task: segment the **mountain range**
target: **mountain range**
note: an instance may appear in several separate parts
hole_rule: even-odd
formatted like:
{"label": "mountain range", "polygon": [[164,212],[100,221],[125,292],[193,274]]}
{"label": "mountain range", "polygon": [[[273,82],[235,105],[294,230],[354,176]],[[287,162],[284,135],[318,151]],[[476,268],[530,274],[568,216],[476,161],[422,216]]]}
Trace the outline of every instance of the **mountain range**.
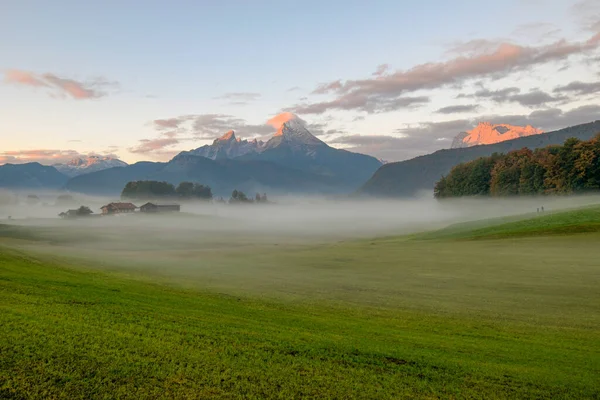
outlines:
{"label": "mountain range", "polygon": [[45,166],[34,162],[23,164],[7,164],[0,166],[0,188],[21,189],[37,188],[38,189],[58,189],[65,185],[69,178],[65,175],[61,173],[55,168],[51,166]]}
{"label": "mountain range", "polygon": [[91,194],[118,194],[127,182],[134,180],[160,180],[176,184],[183,181],[194,181],[211,186],[216,194],[226,196],[234,189],[252,192],[332,194],[353,191],[368,179],[381,166],[381,162],[373,157],[331,147],[310,133],[301,121],[292,119],[281,125],[276,134],[266,142],[239,140],[231,130],[211,144],[193,150],[182,152],[167,163],[151,162],[139,162],[131,165],[106,169],[73,177],[64,185],[67,190]]}
{"label": "mountain range", "polygon": [[357,191],[358,195],[364,195],[382,197],[391,197],[414,196],[421,192],[432,194],[435,183],[444,175],[448,174],[452,167],[460,163],[471,161],[480,157],[489,156],[495,153],[504,153],[526,147],[532,149],[561,144],[566,140],[573,137],[582,140],[589,140],[600,132],[600,120],[589,123],[575,126],[543,134],[537,134],[488,145],[480,145],[471,147],[440,150],[430,154],[405,161],[385,164]]}
{"label": "mountain range", "polygon": [[72,177],[102,170],[115,167],[123,167],[128,165],[127,163],[115,158],[103,156],[96,156],[92,155],[84,158],[75,158],[63,164],[57,164],[51,165],[60,172],[69,177]]}
{"label": "mountain range", "polygon": [[544,131],[528,125],[524,127],[505,124],[494,124],[487,122],[480,122],[475,128],[469,131],[459,133],[454,139],[451,148],[461,148],[479,145],[495,144],[500,142],[528,136],[542,134]]}
{"label": "mountain range", "polygon": [[[431,192],[435,183],[455,165],[497,152],[502,153],[526,147],[533,149],[562,143],[572,136],[586,141],[600,131],[600,121],[579,125],[545,134],[532,127],[517,127],[513,125],[482,123],[472,130],[457,136],[455,147],[405,161],[385,164],[373,157],[331,147],[310,133],[301,120],[291,119],[282,124],[275,135],[267,141],[238,139],[232,130],[208,145],[180,153],[168,162],[140,162],[130,165],[114,158],[92,156],[53,166],[44,166],[37,163],[0,165],[0,187],[19,189],[62,189],[89,194],[118,195],[127,182],[134,180],[161,180],[176,184],[185,181],[193,181],[211,186],[215,195],[228,196],[234,188],[247,192],[333,194],[352,193],[374,196],[413,196],[421,191]],[[476,145],[490,141],[499,141],[498,143]]]}
{"label": "mountain range", "polygon": [[187,152],[188,154],[200,156],[214,160],[227,159],[235,158],[250,153],[258,153],[264,144],[264,142],[255,139],[251,141],[238,139],[235,135],[235,131],[231,130],[218,139],[215,139],[212,145],[206,145]]}

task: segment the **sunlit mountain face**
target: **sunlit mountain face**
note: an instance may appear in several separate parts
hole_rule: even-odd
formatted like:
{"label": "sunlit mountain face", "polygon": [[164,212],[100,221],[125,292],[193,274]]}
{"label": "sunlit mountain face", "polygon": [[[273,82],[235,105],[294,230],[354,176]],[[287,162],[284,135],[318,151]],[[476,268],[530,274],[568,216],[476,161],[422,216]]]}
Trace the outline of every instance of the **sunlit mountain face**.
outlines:
{"label": "sunlit mountain face", "polygon": [[60,172],[70,177],[71,177],[115,167],[123,167],[129,165],[126,163],[116,158],[101,156],[89,156],[87,157],[75,158],[63,164],[54,164],[53,166]]}
{"label": "sunlit mountain face", "polygon": [[452,144],[452,148],[460,148],[469,147],[477,145],[492,144],[528,136],[536,135],[544,133],[544,131],[533,127],[529,125],[525,126],[517,126],[506,124],[493,124],[489,122],[481,122],[473,129],[466,132],[462,132],[455,137]]}

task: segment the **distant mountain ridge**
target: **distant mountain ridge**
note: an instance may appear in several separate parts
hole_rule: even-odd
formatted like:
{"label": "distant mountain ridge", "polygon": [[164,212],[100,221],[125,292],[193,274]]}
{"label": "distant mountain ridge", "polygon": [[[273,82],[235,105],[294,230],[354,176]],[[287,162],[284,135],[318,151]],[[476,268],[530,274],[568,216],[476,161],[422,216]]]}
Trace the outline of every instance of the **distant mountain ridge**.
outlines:
{"label": "distant mountain ridge", "polygon": [[8,164],[0,165],[0,188],[23,189],[47,189],[49,190],[61,188],[68,180],[67,176],[61,173],[55,168],[51,166],[46,166],[35,162],[23,164]]}
{"label": "distant mountain ridge", "polygon": [[201,156],[215,160],[229,159],[241,161],[260,161],[272,163],[307,173],[328,177],[333,182],[338,182],[340,187],[344,187],[348,190],[354,190],[369,178],[383,164],[374,157],[331,147],[312,134],[306,127],[302,121],[296,118],[282,123],[275,134],[266,142],[254,140],[250,141],[237,139],[233,131],[228,132],[210,145],[203,146],[197,149],[180,153],[180,155],[194,155]]}
{"label": "distant mountain ridge", "polygon": [[123,167],[128,165],[127,163],[115,158],[104,156],[89,156],[84,158],[75,158],[63,164],[55,164],[51,166],[55,167],[60,172],[70,177],[76,176],[115,167]]}
{"label": "distant mountain ridge", "polygon": [[494,153],[505,153],[525,147],[532,149],[561,144],[569,138],[573,137],[583,140],[589,140],[600,132],[600,120],[542,134],[537,134],[489,145],[482,145],[470,147],[440,150],[430,154],[399,162],[385,164],[358,190],[357,194],[362,195],[389,197],[415,196],[420,192],[433,194],[434,185],[442,176],[448,174],[452,167],[460,163],[470,161],[483,156],[489,156]]}
{"label": "distant mountain ridge", "polygon": [[454,139],[451,148],[461,148],[482,145],[493,144],[505,141],[533,135],[543,134],[544,131],[528,125],[524,127],[506,124],[493,124],[489,122],[480,122],[475,128],[469,131],[459,133]]}
{"label": "distant mountain ridge", "polygon": [[332,148],[309,132],[300,119],[290,119],[281,125],[273,137],[266,142],[255,140],[250,141],[237,138],[232,130],[208,145],[192,150],[182,152],[166,163],[138,163],[124,167],[112,168],[75,177],[65,185],[68,190],[92,194],[117,194],[129,180],[162,180],[175,184],[185,181],[192,181],[210,185],[216,195],[229,195],[233,189],[251,192],[331,194],[347,193],[355,190],[373,174],[381,164],[379,160],[369,156]]}
{"label": "distant mountain ridge", "polygon": [[178,155],[167,163],[141,162],[124,167],[108,169],[72,178],[65,186],[67,190],[89,194],[104,195],[115,195],[119,194],[127,182],[137,180],[157,180],[177,184],[183,181],[191,181],[208,185],[212,188],[215,195],[228,196],[234,188],[251,193],[257,192],[280,193],[335,193],[340,191],[338,183],[326,177],[286,168],[273,163],[261,161],[246,161],[235,159],[222,159],[214,160],[201,156],[197,156],[189,153]]}
{"label": "distant mountain ridge", "polygon": [[234,130],[230,130],[220,138],[214,140],[212,144],[203,146],[184,153],[205,157],[214,160],[235,158],[246,154],[259,152],[264,143],[255,139],[250,141],[236,138]]}

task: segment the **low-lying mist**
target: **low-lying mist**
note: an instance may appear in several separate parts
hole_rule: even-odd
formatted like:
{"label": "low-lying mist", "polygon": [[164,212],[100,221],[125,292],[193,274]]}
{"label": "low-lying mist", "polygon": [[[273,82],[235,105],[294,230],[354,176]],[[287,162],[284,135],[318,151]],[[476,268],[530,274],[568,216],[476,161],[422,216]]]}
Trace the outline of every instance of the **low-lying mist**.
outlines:
{"label": "low-lying mist", "polygon": [[[100,216],[100,207],[115,199],[76,197],[76,204],[68,207],[47,201],[36,204],[12,204],[0,206],[0,245],[8,244],[29,253],[50,255],[54,258],[75,261],[79,265],[138,274],[188,285],[206,287],[225,292],[249,291],[263,295],[284,293],[302,297],[331,296],[372,299],[380,289],[387,293],[412,290],[428,283],[418,268],[421,257],[429,258],[429,269],[436,250],[445,252],[438,267],[444,269],[444,262],[454,256],[455,244],[443,244],[430,254],[433,245],[423,242],[403,248],[388,247],[385,254],[379,254],[376,246],[370,246],[372,239],[440,229],[454,223],[513,215],[532,216],[543,206],[546,213],[568,208],[600,203],[600,196],[497,199],[469,199],[437,201],[428,196],[401,200],[335,200],[313,197],[279,197],[269,204],[247,204],[241,205],[194,202],[181,202],[181,212],[149,214],[138,212],[124,215]],[[89,206],[97,215],[75,219],[60,219],[58,213],[81,205]],[[340,243],[368,238],[355,244]],[[412,273],[402,269],[410,264]],[[473,261],[467,257],[461,265]],[[134,202],[138,207],[144,202]],[[386,259],[379,263],[371,262]]]}
{"label": "low-lying mist", "polygon": [[[452,223],[521,214],[534,213],[542,207],[546,212],[600,202],[600,196],[593,196],[496,199],[465,199],[438,201],[428,196],[410,199],[388,200],[334,200],[316,197],[281,197],[268,204],[225,204],[202,202],[182,202],[180,213],[145,214],[141,213],[106,216],[100,216],[100,207],[115,199],[75,195],[72,204],[64,205],[51,201],[56,196],[51,193],[44,193],[37,204],[18,203],[0,205],[0,223],[43,227],[47,233],[54,227],[56,231],[85,230],[92,236],[97,233],[96,243],[102,241],[102,234],[111,235],[136,244],[146,236],[159,237],[167,244],[185,239],[194,234],[209,234],[252,235],[257,237],[299,238],[321,240],[327,238],[371,237],[381,235],[404,234],[440,228]],[[76,208],[81,205],[89,206],[95,214],[90,217],[63,220],[57,215],[69,208]],[[134,202],[138,207],[145,202]]]}

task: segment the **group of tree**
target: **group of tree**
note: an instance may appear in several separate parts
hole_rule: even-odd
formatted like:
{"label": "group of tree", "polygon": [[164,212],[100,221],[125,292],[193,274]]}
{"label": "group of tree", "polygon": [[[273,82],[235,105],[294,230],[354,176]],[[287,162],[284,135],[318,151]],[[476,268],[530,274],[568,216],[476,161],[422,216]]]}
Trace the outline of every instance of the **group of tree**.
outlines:
{"label": "group of tree", "polygon": [[85,217],[90,215],[94,213],[93,212],[89,207],[85,206],[82,206],[77,209],[69,210],[65,212],[62,212],[58,215],[62,218],[72,218]]}
{"label": "group of tree", "polygon": [[455,166],[448,175],[441,178],[435,185],[434,196],[440,198],[467,196],[500,196],[554,194],[568,194],[600,190],[600,134],[587,142],[574,138],[569,139],[561,146],[551,146],[533,151],[527,148],[503,154],[496,154]]}
{"label": "group of tree", "polygon": [[266,193],[261,194],[257,193],[253,199],[247,197],[245,193],[236,189],[233,191],[229,201],[230,204],[251,203],[269,203]]}
{"label": "group of tree", "polygon": [[151,199],[166,198],[171,199],[175,198],[184,199],[192,199],[211,200],[213,196],[211,188],[208,186],[191,182],[182,182],[176,187],[172,184],[167,182],[146,180],[147,181],[134,181],[127,183],[120,196],[125,199]]}

